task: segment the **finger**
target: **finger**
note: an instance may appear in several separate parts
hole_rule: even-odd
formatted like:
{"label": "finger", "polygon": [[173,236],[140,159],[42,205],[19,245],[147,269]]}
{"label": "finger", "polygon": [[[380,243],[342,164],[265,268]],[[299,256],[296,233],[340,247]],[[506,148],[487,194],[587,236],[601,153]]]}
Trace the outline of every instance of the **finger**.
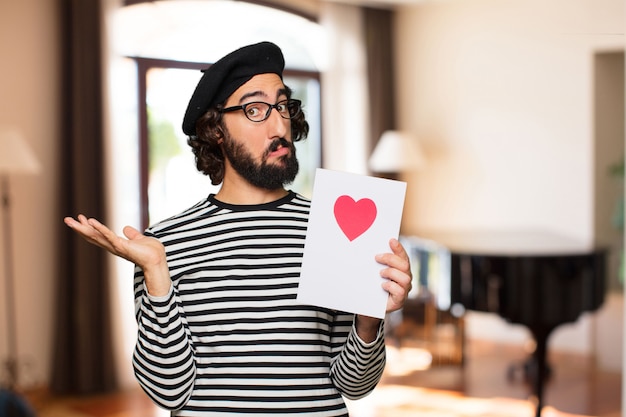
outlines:
{"label": "finger", "polygon": [[63,219],[64,223],[71,228],[76,225],[79,224],[74,218],[68,216]]}
{"label": "finger", "polygon": [[88,242],[97,246],[105,248],[107,247],[107,242],[99,232],[92,227],[88,225],[84,225],[76,221],[66,223],[70,226],[70,228]]}
{"label": "finger", "polygon": [[393,238],[389,240],[389,245],[393,253],[388,253],[378,254],[375,258],[377,262],[409,272],[410,268],[409,258],[407,252],[398,240]]}
{"label": "finger", "polygon": [[95,229],[106,242],[106,245],[102,245],[114,254],[119,256],[126,257],[127,255],[127,243],[129,242],[120,236],[119,236],[106,226],[94,218],[89,218],[89,225]]}
{"label": "finger", "polygon": [[117,236],[109,229],[109,228],[94,218],[91,218],[87,220],[87,224],[91,227],[97,231],[102,235],[109,240]]}
{"label": "finger", "polygon": [[79,215],[76,220],[69,216],[64,218],[65,224],[80,234],[88,238],[92,236],[95,232],[92,227],[88,224],[85,216]]}
{"label": "finger", "polygon": [[392,282],[409,292],[412,286],[412,277],[411,275],[397,269],[391,268],[386,268],[380,271],[380,276],[388,282]]}
{"label": "finger", "polygon": [[405,249],[401,243],[396,239],[392,237],[389,244],[394,254],[408,260],[409,258],[407,253]]}
{"label": "finger", "polygon": [[404,303],[408,297],[408,290],[399,285],[393,281],[386,281],[383,285],[383,289],[388,292],[387,312],[395,311],[402,307]]}
{"label": "finger", "polygon": [[395,254],[388,253],[386,254],[381,254],[376,256],[376,261],[382,264],[387,266],[391,269],[396,269],[406,274],[411,274],[410,267],[410,263],[408,258],[404,258]]}
{"label": "finger", "polygon": [[130,226],[125,226],[123,230],[124,235],[129,239],[132,240],[139,238],[144,236],[140,231]]}
{"label": "finger", "polygon": [[89,225],[95,229],[98,233],[112,245],[116,248],[119,249],[123,247],[123,243],[125,240],[95,218],[90,218],[88,221]]}
{"label": "finger", "polygon": [[383,289],[388,292],[391,296],[399,297],[403,297],[406,292],[406,288],[404,286],[397,282],[393,280],[385,280],[382,285]]}

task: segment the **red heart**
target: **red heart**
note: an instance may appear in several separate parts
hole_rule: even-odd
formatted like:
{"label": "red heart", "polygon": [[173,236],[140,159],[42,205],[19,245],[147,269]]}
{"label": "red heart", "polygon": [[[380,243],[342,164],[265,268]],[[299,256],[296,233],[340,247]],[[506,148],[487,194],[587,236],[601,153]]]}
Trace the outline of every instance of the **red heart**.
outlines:
{"label": "red heart", "polygon": [[368,230],[375,220],[377,213],[376,205],[370,198],[363,198],[356,202],[349,196],[343,195],[337,198],[334,207],[334,212],[335,218],[339,226],[348,239],[352,241]]}

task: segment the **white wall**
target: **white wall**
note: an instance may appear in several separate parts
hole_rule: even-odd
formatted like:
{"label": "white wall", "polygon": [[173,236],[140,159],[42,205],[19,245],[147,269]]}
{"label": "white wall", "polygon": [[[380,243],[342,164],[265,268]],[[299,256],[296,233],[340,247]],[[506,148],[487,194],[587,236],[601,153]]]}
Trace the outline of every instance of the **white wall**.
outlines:
{"label": "white wall", "polygon": [[[548,230],[589,243],[593,241],[593,52],[601,50],[624,49],[624,6],[621,0],[467,0],[428,2],[402,8],[397,17],[397,34],[399,127],[417,134],[429,158],[427,167],[409,179],[408,199],[404,223],[406,231],[475,229]],[[550,340],[550,347],[587,352],[592,349],[591,321],[587,318],[558,329]],[[504,325],[488,315],[475,314],[469,322],[469,336],[491,337],[515,341],[528,339],[528,334],[522,327]]]}
{"label": "white wall", "polygon": [[[59,103],[58,37],[55,16],[55,2],[44,0],[0,0],[0,54],[2,61],[0,72],[0,125],[20,129],[42,166],[41,175],[11,178],[12,200],[12,222],[14,259],[15,299],[17,310],[18,356],[22,384],[31,385],[47,382],[51,358],[54,285],[53,281],[56,265],[54,253],[55,235],[62,221],[57,212],[54,192],[58,178],[58,134],[60,114]],[[0,268],[0,360],[3,366],[7,351],[6,339],[5,288],[4,268]],[[0,265],[4,265],[4,261],[0,251]],[[5,244],[0,236],[0,246]]]}

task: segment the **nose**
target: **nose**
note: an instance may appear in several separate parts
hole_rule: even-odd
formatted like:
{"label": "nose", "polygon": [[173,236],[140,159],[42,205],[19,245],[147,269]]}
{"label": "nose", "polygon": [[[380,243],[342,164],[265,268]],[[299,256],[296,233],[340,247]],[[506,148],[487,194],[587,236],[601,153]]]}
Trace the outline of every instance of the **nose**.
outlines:
{"label": "nose", "polygon": [[290,129],[290,119],[286,119],[282,117],[276,108],[270,108],[270,114],[267,120],[269,128],[271,131],[271,137],[281,137],[285,138]]}

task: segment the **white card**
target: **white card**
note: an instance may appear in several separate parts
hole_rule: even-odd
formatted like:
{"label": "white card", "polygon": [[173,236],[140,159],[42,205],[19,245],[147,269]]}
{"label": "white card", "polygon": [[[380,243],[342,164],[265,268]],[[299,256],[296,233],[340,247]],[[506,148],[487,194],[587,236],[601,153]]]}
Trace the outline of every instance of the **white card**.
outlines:
{"label": "white card", "polygon": [[375,261],[375,254],[391,252],[388,241],[392,238],[398,238],[406,189],[406,182],[322,169],[317,169],[314,184],[297,300],[301,303],[384,319],[388,294],[382,287],[383,279],[379,273],[385,266]]}

